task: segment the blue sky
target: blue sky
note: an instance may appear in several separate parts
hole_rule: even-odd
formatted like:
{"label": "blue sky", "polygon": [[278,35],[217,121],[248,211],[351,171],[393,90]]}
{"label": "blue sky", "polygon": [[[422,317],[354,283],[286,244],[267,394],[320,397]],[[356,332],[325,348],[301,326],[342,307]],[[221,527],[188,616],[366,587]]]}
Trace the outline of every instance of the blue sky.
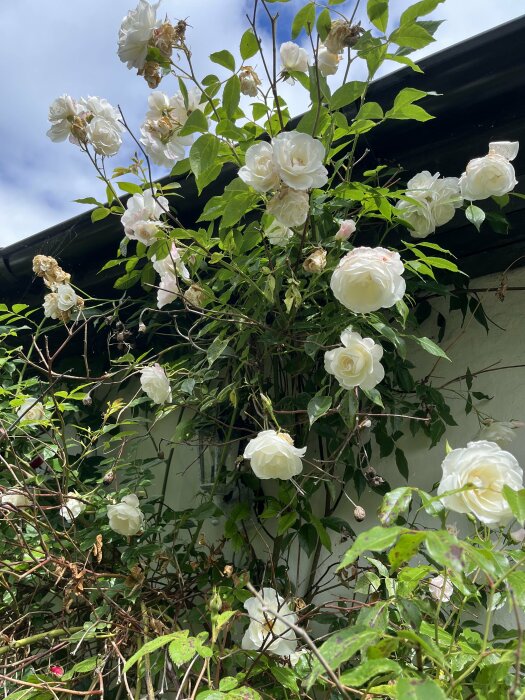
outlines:
{"label": "blue sky", "polygon": [[[19,0],[0,3],[0,60],[2,67],[2,107],[0,111],[0,141],[2,148],[0,167],[0,246],[5,246],[82,212],[86,207],[72,202],[77,198],[103,193],[89,162],[77,148],[68,143],[54,144],[46,138],[48,106],[54,98],[66,92],[76,97],[98,95],[122,106],[129,122],[136,128],[140,125],[147,107],[148,86],[121,63],[116,54],[116,38],[122,17],[136,4],[137,0],[49,0]],[[210,72],[209,53],[237,45],[239,37],[246,27],[245,11],[252,4],[247,0],[163,0],[160,11],[173,19],[187,18],[190,27],[187,34],[199,75]],[[525,13],[525,3],[521,0],[448,0],[430,16],[446,20],[436,35],[437,41],[415,56],[427,55]],[[304,0],[292,0],[287,4],[274,4],[281,14],[281,34],[284,38],[294,12]],[[306,105],[301,88],[287,86],[284,94],[293,112],[300,112]],[[410,4],[410,0],[390,0],[392,18],[396,17]],[[126,154],[132,151],[128,150],[112,159],[111,167],[126,164]],[[178,89],[169,79],[161,84],[161,88],[170,94]],[[351,0],[335,9],[349,13],[353,5]]]}

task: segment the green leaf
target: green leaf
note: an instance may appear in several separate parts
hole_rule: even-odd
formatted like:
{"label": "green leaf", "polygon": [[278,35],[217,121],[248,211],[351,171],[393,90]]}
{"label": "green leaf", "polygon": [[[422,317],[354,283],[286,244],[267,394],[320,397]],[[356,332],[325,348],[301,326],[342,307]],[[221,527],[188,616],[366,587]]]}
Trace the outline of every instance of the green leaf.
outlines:
{"label": "green leaf", "polygon": [[434,41],[433,37],[426,29],[416,22],[412,22],[401,26],[390,35],[390,41],[396,44],[400,47],[405,47],[415,49],[423,48]]}
{"label": "green leaf", "polygon": [[192,660],[196,654],[195,643],[195,639],[188,637],[188,630],[184,630],[179,632],[174,633],[175,637],[168,647],[168,651],[171,661],[178,667]]}
{"label": "green leaf", "polygon": [[110,208],[103,207],[99,207],[91,212],[91,218],[92,224],[107,217],[111,212]]}
{"label": "green leaf", "polygon": [[259,49],[259,45],[256,37],[252,30],[248,28],[244,33],[241,39],[240,44],[240,53],[241,57],[244,61],[252,57],[257,53]]}
{"label": "green leaf", "polygon": [[238,611],[232,610],[226,610],[215,617],[213,621],[215,632],[216,633],[226,625],[229,621],[236,613]]}
{"label": "green leaf", "polygon": [[359,534],[351,548],[345,554],[338,568],[340,570],[348,566],[358,559],[358,557],[366,551],[382,552],[389,548],[397,539],[399,535],[405,531],[403,527],[396,526],[385,528],[380,526],[376,526],[365,532]]}
{"label": "green leaf", "polygon": [[310,2],[301,8],[294,17],[291,30],[291,38],[295,40],[304,28],[307,34],[310,34],[315,24],[315,6],[314,2]]}
{"label": "green leaf", "polygon": [[309,514],[309,518],[316,531],[318,536],[321,543],[327,550],[332,551],[332,546],[330,537],[326,529],[322,523],[317,517],[312,514]]}
{"label": "green leaf", "polygon": [[290,529],[290,527],[294,524],[297,519],[298,515],[296,512],[290,512],[283,515],[279,520],[277,530],[277,534],[281,535],[285,532]]}
{"label": "green leaf", "polygon": [[420,68],[418,64],[411,59],[409,57],[397,54],[385,54],[385,59],[389,60],[405,65],[409,66],[413,71],[419,73],[425,72]]}
{"label": "green leaf", "polygon": [[402,14],[400,20],[400,25],[409,23],[415,20],[419,17],[430,13],[440,4],[446,0],[422,0],[407,8]]}
{"label": "green leaf", "polygon": [[370,20],[381,32],[386,32],[389,14],[388,4],[389,6],[388,0],[368,0],[367,7],[367,13]]}
{"label": "green leaf", "polygon": [[397,697],[406,700],[447,700],[447,697],[441,688],[433,681],[429,679],[423,680],[402,678],[397,682],[396,689]]}
{"label": "green leaf", "polygon": [[223,106],[228,116],[231,118],[234,114],[238,107],[240,99],[240,81],[238,75],[234,75],[226,82],[223,93]]}
{"label": "green leaf", "polygon": [[123,182],[121,181],[116,183],[121,190],[130,194],[142,194],[143,192],[142,188],[138,184],[129,182]]}
{"label": "green leaf", "polygon": [[309,402],[307,408],[309,418],[310,426],[327,412],[330,408],[332,404],[332,397],[328,396],[314,396]]}
{"label": "green leaf", "polygon": [[189,632],[190,631],[186,630],[182,632],[177,632],[156,638],[147,642],[134,654],[126,661],[123,668],[123,672],[127,672],[131,668],[142,658],[147,654],[149,654],[177,639],[178,636],[183,635],[188,638]]}
{"label": "green leaf", "polygon": [[409,561],[418,551],[421,544],[426,538],[426,532],[409,532],[401,535],[396,543],[388,553],[388,559],[393,570],[397,569],[403,564]]}
{"label": "green leaf", "polygon": [[285,667],[275,666],[271,668],[271,673],[278,683],[284,687],[289,689],[293,693],[298,693],[299,690],[295,674],[292,669]]}
{"label": "green leaf", "polygon": [[412,336],[413,340],[428,353],[434,356],[443,358],[449,361],[451,361],[444,351],[435,343],[427,337],[420,337]]}
{"label": "green leaf", "polygon": [[251,688],[244,686],[231,691],[225,697],[229,700],[262,700],[261,696],[258,692]]}
{"label": "green leaf", "polygon": [[215,63],[224,67],[232,71],[235,71],[235,59],[233,55],[227,50],[221,50],[221,51],[210,54],[210,60]]}
{"label": "green leaf", "polygon": [[428,531],[426,536],[425,545],[429,556],[444,568],[449,568],[461,573],[464,567],[464,549],[456,538],[447,531],[443,530],[439,531]]}
{"label": "green leaf", "polygon": [[[320,653],[332,670],[336,670],[344,663],[366,646],[374,642],[379,638],[380,634],[377,630],[371,629],[361,626],[354,625],[354,626],[339,631],[334,634],[323,643],[319,650]],[[312,670],[306,681],[306,687],[308,691],[311,688],[319,676],[326,672],[323,666],[316,657],[312,664]]]}
{"label": "green leaf", "polygon": [[413,493],[411,487],[400,487],[386,494],[380,507],[378,514],[379,519],[383,526],[387,526],[393,523],[399,515],[407,510],[411,501]]}
{"label": "green leaf", "polygon": [[183,136],[192,134],[196,132],[206,133],[209,129],[208,119],[200,109],[196,109],[191,112],[188,118],[180,130],[178,135]]}
{"label": "green leaf", "polygon": [[523,526],[525,522],[525,488],[517,491],[512,489],[508,486],[504,484],[503,489],[503,496],[507,501],[516,520]]}
{"label": "green leaf", "polygon": [[336,90],[331,97],[330,104],[331,109],[338,110],[350,104],[362,96],[366,87],[366,82],[360,81],[351,81],[346,83]]}
{"label": "green leaf", "polygon": [[211,366],[222,354],[228,345],[229,343],[229,338],[223,339],[218,335],[214,340],[210,346],[207,351],[207,355],[208,365]]}
{"label": "green leaf", "polygon": [[215,135],[207,133],[199,137],[192,145],[189,154],[190,166],[195,176],[198,188],[200,193],[202,189],[216,178],[221,169],[221,165],[217,160],[219,153],[220,145],[220,141]]}
{"label": "green leaf", "polygon": [[330,31],[331,27],[331,18],[329,10],[326,8],[324,8],[319,15],[317,19],[316,28],[319,35],[321,41],[324,42]]}
{"label": "green leaf", "polygon": [[481,225],[485,219],[485,212],[479,207],[475,205],[470,204],[465,211],[466,218],[476,227],[479,232]]}
{"label": "green leaf", "polygon": [[340,679],[344,685],[354,687],[360,687],[372,679],[378,676],[382,676],[387,674],[396,676],[401,674],[402,670],[401,666],[396,662],[389,659],[375,659],[360,663],[357,667],[343,673]]}

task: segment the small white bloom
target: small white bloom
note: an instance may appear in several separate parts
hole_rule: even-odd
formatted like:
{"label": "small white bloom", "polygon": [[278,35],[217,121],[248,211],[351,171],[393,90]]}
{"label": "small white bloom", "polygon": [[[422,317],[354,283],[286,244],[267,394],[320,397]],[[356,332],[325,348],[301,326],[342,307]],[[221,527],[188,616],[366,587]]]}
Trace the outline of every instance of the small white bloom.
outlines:
{"label": "small white bloom", "polygon": [[286,185],[296,190],[306,190],[316,187],[322,187],[328,181],[328,174],[323,162],[325,155],[325,149],[322,143],[308,134],[295,131],[282,132],[272,139],[273,157],[280,177]]}
{"label": "small white bloom", "polygon": [[201,94],[197,88],[188,89],[188,104],[186,108],[183,96],[179,93],[170,98],[165,93],[158,91],[152,92],[148,99],[149,108],[144,122],[141,128],[141,140],[146,152],[155,164],[171,168],[179,160],[185,157],[186,148],[192,144],[194,139],[194,135],[180,136],[179,132],[187,120],[190,113],[199,107]]}
{"label": "small white bloom", "polygon": [[122,139],[121,135],[122,129],[119,123],[114,120],[108,120],[101,117],[95,117],[89,123],[86,129],[86,133],[88,140],[93,146],[96,152],[105,156],[111,156],[117,153],[122,143]]}
{"label": "small white bloom", "polygon": [[32,398],[27,398],[16,411],[17,415],[21,418],[22,422],[37,422],[45,419],[45,411],[42,403]]}
{"label": "small white bloom", "polygon": [[515,430],[524,427],[525,423],[518,421],[496,421],[492,419],[487,419],[482,421],[483,425],[478,434],[475,440],[482,440],[494,442],[500,445],[507,444],[513,441],[515,437]]}
{"label": "small white bloom", "polygon": [[43,306],[44,310],[44,315],[49,318],[56,319],[61,318],[61,313],[58,304],[58,294],[55,292],[45,294]]}
{"label": "small white bloom", "polygon": [[438,173],[432,174],[428,171],[422,171],[412,178],[407,184],[406,194],[412,201],[403,200],[396,205],[401,217],[407,221],[412,227],[410,232],[413,238],[424,238],[434,232],[437,226],[441,226],[447,223],[453,218],[456,209],[462,205],[463,200],[460,194],[458,178],[451,177],[447,178],[440,178]]}
{"label": "small white bloom", "polygon": [[20,508],[30,506],[31,502],[29,498],[21,490],[15,489],[11,489],[4,491],[0,497],[0,506],[4,506],[7,505],[13,508]]}
{"label": "small white bloom", "polygon": [[455,588],[448,578],[447,581],[441,574],[429,580],[428,584],[430,595],[436,601],[445,603],[449,602]]}
{"label": "small white bloom", "polygon": [[119,31],[118,48],[118,55],[121,61],[127,64],[128,69],[135,68],[139,70],[143,68],[145,63],[148,49],[148,45],[153,35],[154,30],[160,26],[160,21],[156,19],[156,11],[160,2],[151,5],[145,0],[141,0],[135,9],[130,11],[123,20]]}
{"label": "small white bloom", "polygon": [[247,96],[256,97],[258,93],[258,88],[261,84],[259,77],[255,71],[249,66],[244,66],[239,75],[241,93]]}
{"label": "small white bloom", "polygon": [[276,220],[274,220],[265,230],[265,234],[270,244],[281,247],[285,247],[294,235],[293,230]]}
{"label": "small white bloom", "polygon": [[303,191],[299,191],[286,187],[282,187],[272,198],[267,205],[267,211],[284,226],[290,228],[301,226],[305,223],[309,212],[309,197],[307,192]]}
{"label": "small white bloom", "polygon": [[245,165],[239,169],[238,175],[244,182],[252,187],[258,192],[263,193],[278,188],[280,180],[277,166],[274,160],[273,146],[265,142],[260,142],[248,148],[245,157]]}
{"label": "small white bloom", "polygon": [[383,354],[382,347],[369,338],[364,338],[358,333],[348,327],[341,335],[342,347],[325,352],[324,361],[326,371],[335,376],[341,386],[346,389],[351,389],[357,386],[363,389],[372,389],[384,379],[384,369],[380,362]]}
{"label": "small white bloom", "polygon": [[341,221],[340,226],[335,236],[335,240],[347,240],[356,230],[356,224],[353,219],[350,219]]}
{"label": "small white bloom", "polygon": [[470,513],[483,523],[490,525],[506,525],[512,518],[512,511],[502,493],[504,484],[515,490],[523,489],[523,471],[513,455],[503,450],[495,442],[478,441],[468,443],[467,447],[452,450],[446,457],[442,464],[443,475],[437,491],[438,495],[468,486],[473,488],[442,497],[443,504],[451,510],[461,513]]}
{"label": "small white bloom", "polygon": [[244,601],[244,606],[250,618],[250,623],[244,635],[241,645],[244,650],[258,650],[263,649],[278,656],[289,656],[294,653],[297,647],[295,632],[288,626],[284,620],[275,618],[275,613],[289,620],[290,624],[297,624],[297,615],[293,613],[288,605],[284,600],[273,588],[264,587],[259,595],[264,599],[264,603],[254,596]]}
{"label": "small white bloom", "polygon": [[154,256],[152,257],[153,267],[160,276],[157,294],[157,307],[160,309],[175,300],[181,294],[178,282],[179,275],[186,279],[190,278],[189,272],[182,260],[176,245],[172,244],[169,254],[165,257],[159,260]]}
{"label": "small white bloom", "polygon": [[140,379],[141,386],[143,390],[154,403],[159,404],[163,404],[172,400],[172,394],[169,380],[163,368],[157,362],[155,364],[142,369]]}
{"label": "small white bloom", "polygon": [[308,64],[309,60],[307,51],[291,41],[281,44],[280,49],[280,56],[283,70],[288,71],[304,72],[308,71]]}
{"label": "small white bloom", "polygon": [[70,96],[65,94],[51,102],[48,117],[51,126],[46,135],[54,142],[60,142],[65,140],[71,136],[71,128],[74,117],[78,115],[80,111],[80,105]]}
{"label": "small white bloom", "polygon": [[486,156],[474,159],[469,162],[459,181],[462,196],[469,201],[481,200],[493,196],[501,196],[512,191],[517,183],[514,168],[510,161],[518,154],[519,142],[494,142],[489,144],[489,152]]}
{"label": "small white bloom", "polygon": [[78,298],[76,293],[72,287],[68,284],[58,284],[57,287],[57,297],[56,302],[59,310],[63,312],[67,312],[68,311],[77,305]]}
{"label": "small white bloom", "polygon": [[68,492],[63,506],[60,507],[59,513],[66,521],[71,522],[84,512],[86,508],[86,504],[81,500],[79,500],[77,492]]}
{"label": "small white bloom", "polygon": [[330,75],[334,75],[337,71],[341,57],[339,54],[330,52],[324,45],[320,45],[317,57],[317,63],[320,74],[325,77]]}
{"label": "small white bloom", "polygon": [[152,190],[147,190],[140,194],[135,194],[127,200],[126,211],[122,216],[122,223],[124,227],[125,235],[132,240],[137,240],[147,246],[154,242],[158,229],[162,227],[161,216],[165,211],[169,211],[169,204],[167,199],[162,196],[154,197]]}
{"label": "small white bloom", "polygon": [[109,505],[107,508],[107,514],[109,521],[109,525],[116,533],[126,536],[133,536],[140,532],[144,524],[144,516],[139,506],[139,500],[135,493],[124,497],[120,503],[115,505]]}
{"label": "small white bloom", "polygon": [[402,299],[407,285],[403,277],[404,267],[398,253],[379,247],[374,248],[364,247],[359,247],[354,249],[342,258],[332,275],[330,286],[336,298],[347,308],[356,313],[368,313],[383,308],[389,308]]}
{"label": "small white bloom", "polygon": [[267,430],[259,433],[256,438],[250,440],[244,451],[244,458],[250,460],[251,467],[257,477],[261,479],[277,478],[287,480],[301,473],[303,467],[302,458],[306,452],[306,447],[300,448],[294,447],[293,440],[288,434],[278,433],[274,430]]}

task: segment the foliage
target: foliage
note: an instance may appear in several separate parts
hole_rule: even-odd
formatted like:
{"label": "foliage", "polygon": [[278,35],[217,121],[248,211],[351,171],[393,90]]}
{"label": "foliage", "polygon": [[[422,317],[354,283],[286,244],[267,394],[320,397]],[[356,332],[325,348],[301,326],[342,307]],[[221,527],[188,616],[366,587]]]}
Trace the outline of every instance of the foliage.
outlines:
{"label": "foliage", "polygon": [[[447,391],[434,377],[447,352],[420,331],[431,312],[429,296],[450,298],[450,308],[487,326],[487,319],[448,251],[421,237],[403,242],[414,229],[408,216],[415,195],[399,185],[400,171],[368,160],[361,137],[390,119],[426,121],[425,93],[405,85],[389,106],[367,101],[368,85],[386,60],[420,69],[408,55],[431,42],[439,23],[423,19],[443,0],[422,0],[409,7],[391,30],[388,0],[367,0],[368,24],[341,23],[340,0],[304,4],[286,26],[277,23],[281,0],[255,0],[237,57],[226,49],[210,55],[213,73],[198,80],[180,21],[171,42],[179,57],[167,56],[157,32],[139,72],[151,81],[176,77],[185,118],[175,137],[189,139],[169,178],[155,180],[143,139],[131,164],[107,175],[107,158],[93,125],[98,113],[68,115],[68,128],[107,185],[107,202],[88,198],[94,223],[110,216],[127,231],[117,253],[102,269],[119,271],[111,298],[94,298],[84,290],[63,310],[64,280],[50,283],[45,260],[37,273],[50,286],[45,312],[18,304],[0,309],[1,422],[0,589],[4,671],[8,698],[100,697],[278,700],[297,698],[481,698],[524,697],[520,613],[525,601],[525,558],[508,527],[490,528],[471,518],[464,539],[449,526],[441,499],[418,488],[401,438],[421,434],[432,445],[443,443],[447,426],[455,425]],[[284,132],[314,136],[324,148],[325,185],[307,187],[308,216],[278,243],[272,242],[271,187],[262,193],[237,175],[249,148]],[[407,294],[369,312],[355,312],[335,298],[330,282],[341,258],[362,246],[400,252]],[[340,336],[348,327],[383,350],[384,377],[373,386],[344,388],[325,356],[341,347]],[[293,478],[265,480],[243,455],[249,441],[268,430],[292,463],[289,440],[307,452]],[[277,28],[313,47],[309,71],[277,72]],[[320,67],[322,46],[335,28],[347,38],[338,75],[345,75],[333,91]],[[310,110],[294,122],[279,89],[285,79],[310,95]],[[243,605],[254,598],[260,603],[266,636],[262,649],[247,645],[242,636],[254,623]],[[197,214],[193,222],[180,217],[179,180],[194,178]],[[145,221],[156,230],[126,222],[131,200],[154,192]],[[391,489],[381,474],[381,459],[392,455],[407,486]],[[292,635],[295,654],[278,654],[271,632],[281,622]],[[245,99],[250,67],[257,57],[266,70],[252,103]],[[525,491],[503,491],[515,520],[524,525]],[[455,392],[484,419],[470,374]],[[358,506],[365,489],[382,497],[377,520]],[[417,348],[433,357],[430,373],[421,378],[411,360]],[[516,630],[495,624],[494,613],[507,604],[515,616]],[[465,201],[463,214],[478,228],[485,218],[481,208]],[[261,591],[274,588],[289,607],[269,608]],[[125,522],[118,531],[106,507],[121,504]],[[351,80],[354,60],[368,67],[367,80]],[[351,502],[359,526],[342,518],[344,503]],[[350,218],[358,229],[349,237],[335,235]],[[442,595],[432,595],[431,578],[442,575]],[[190,480],[200,471],[201,489],[196,499],[181,502],[199,487]],[[155,386],[144,383],[145,368],[154,368]],[[43,404],[41,413],[26,403],[28,397]],[[170,303],[154,302],[165,291]]]}

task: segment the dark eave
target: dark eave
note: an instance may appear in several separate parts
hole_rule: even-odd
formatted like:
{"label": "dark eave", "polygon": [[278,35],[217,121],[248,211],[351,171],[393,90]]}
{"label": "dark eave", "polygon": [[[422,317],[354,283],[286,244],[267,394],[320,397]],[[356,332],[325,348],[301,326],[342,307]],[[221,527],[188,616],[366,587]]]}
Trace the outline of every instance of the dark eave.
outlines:
{"label": "dark eave", "polygon": [[[525,182],[525,61],[522,54],[525,41],[525,15],[513,21],[428,57],[420,62],[424,74],[417,74],[407,67],[374,82],[368,96],[387,108],[402,87],[409,86],[441,94],[425,98],[424,107],[437,118],[423,123],[390,120],[363,137],[358,149],[370,148],[370,166],[375,162],[401,165],[409,174],[425,169],[445,175],[459,175],[470,158],[485,155],[490,140],[519,140],[524,146],[515,162],[518,181]],[[114,217],[91,224],[89,211],[0,250],[0,299],[29,300],[32,293],[32,258],[36,253],[54,255],[72,275],[78,286],[94,293],[114,276],[115,270],[97,274],[103,262],[114,256],[122,234],[121,226]],[[474,276],[502,270],[519,258],[525,252],[525,200],[514,198],[509,209],[510,233],[506,236],[498,235],[484,225],[480,234],[458,214],[453,222],[439,232],[437,241],[457,254],[461,267]],[[174,203],[180,220],[191,227],[204,201],[219,192],[236,173],[232,166],[225,168],[220,178],[198,198],[192,178],[180,178],[181,188]]]}

